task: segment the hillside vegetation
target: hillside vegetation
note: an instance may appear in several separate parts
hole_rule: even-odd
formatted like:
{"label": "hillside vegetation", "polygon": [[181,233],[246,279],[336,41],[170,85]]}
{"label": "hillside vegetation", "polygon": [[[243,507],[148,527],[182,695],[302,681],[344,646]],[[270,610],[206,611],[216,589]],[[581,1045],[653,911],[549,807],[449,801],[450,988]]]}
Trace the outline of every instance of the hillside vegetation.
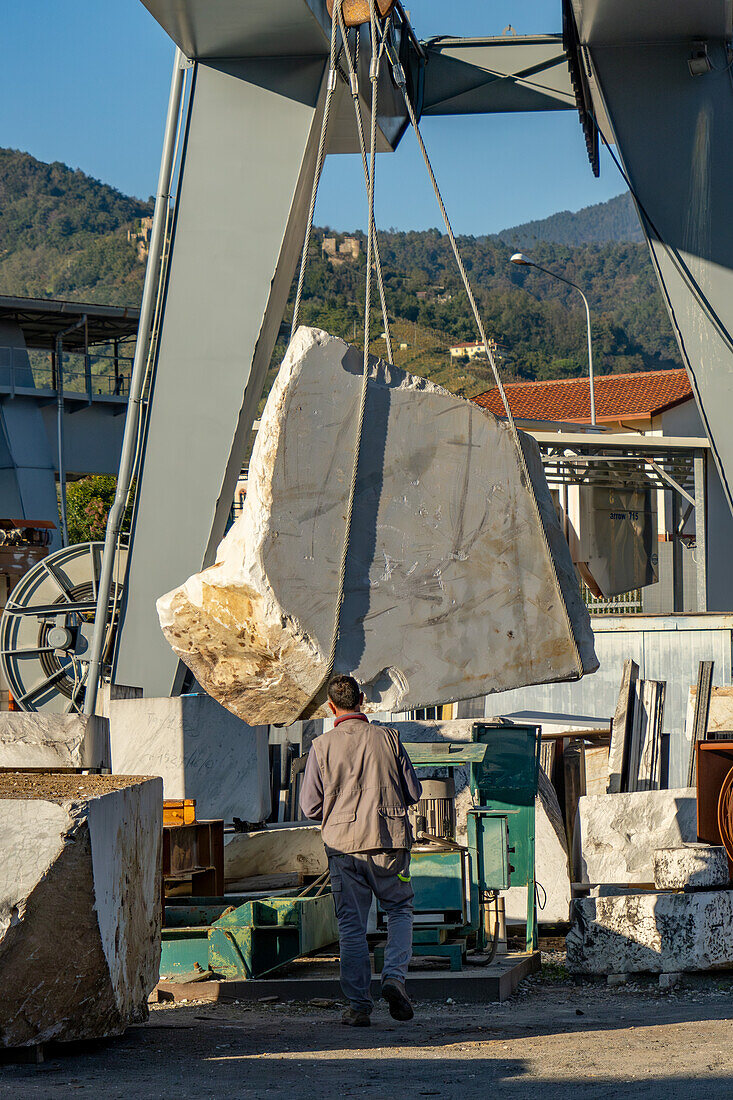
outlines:
{"label": "hillside vegetation", "polygon": [[137,305],[141,295],[144,270],[127,238],[126,227],[152,211],[152,204],[128,197],[118,191],[60,163],[46,164],[22,152],[0,148],[0,293],[26,296],[55,297],[111,304]]}
{"label": "hillside vegetation", "polygon": [[[644,243],[608,238],[628,235],[629,198],[621,197],[574,214],[565,213],[494,236],[461,238],[461,246],[489,334],[500,344],[502,374],[508,379],[552,378],[579,375],[586,371],[585,314],[577,292],[544,274],[508,264],[512,243],[529,248],[536,261],[582,286],[592,306],[595,362],[599,372],[668,368],[679,364],[678,352]],[[0,293],[134,305],[140,300],[145,267],[126,232],[151,211],[150,203],[135,199],[61,164],[44,164],[25,153],[0,149]],[[486,363],[450,360],[448,346],[477,338],[447,238],[436,230],[422,232],[388,232],[381,235],[382,255],[398,364],[469,396],[492,384]],[[361,242],[360,258],[333,266],[320,250],[324,229],[314,235],[302,320],[359,343],[365,279],[364,235],[354,234]],[[381,314],[374,310],[372,351],[384,352]],[[271,377],[286,347],[281,342],[273,357]]]}
{"label": "hillside vegetation", "polygon": [[576,212],[565,210],[539,221],[532,221],[508,229],[499,234],[503,240],[523,248],[530,248],[539,241],[548,241],[559,244],[570,245],[626,242],[639,243],[643,242],[643,234],[631,195],[627,192],[606,202],[586,207]]}

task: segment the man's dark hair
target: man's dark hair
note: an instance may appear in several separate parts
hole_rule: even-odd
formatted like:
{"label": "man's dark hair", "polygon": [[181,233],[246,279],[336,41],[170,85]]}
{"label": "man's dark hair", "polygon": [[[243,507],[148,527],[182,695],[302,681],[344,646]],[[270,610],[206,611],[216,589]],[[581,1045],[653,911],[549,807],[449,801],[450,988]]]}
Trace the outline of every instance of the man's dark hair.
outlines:
{"label": "man's dark hair", "polygon": [[353,711],[360,705],[361,690],[356,680],[352,676],[340,674],[333,676],[328,685],[328,696],[335,706],[342,710]]}

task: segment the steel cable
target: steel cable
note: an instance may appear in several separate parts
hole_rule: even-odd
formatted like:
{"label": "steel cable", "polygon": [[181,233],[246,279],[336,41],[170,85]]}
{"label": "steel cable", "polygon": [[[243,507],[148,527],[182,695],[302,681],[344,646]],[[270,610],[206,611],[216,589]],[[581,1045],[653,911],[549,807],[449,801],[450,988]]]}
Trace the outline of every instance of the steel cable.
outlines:
{"label": "steel cable", "polygon": [[334,92],[337,85],[338,75],[337,69],[339,53],[337,49],[338,29],[337,13],[340,13],[342,0],[334,0],[334,11],[332,21],[329,70],[327,88],[310,200],[307,223],[302,251],[298,283],[291,327],[291,340],[297,330],[304,287],[304,283],[312,234],[314,216],[319,186],[325,160],[327,132]]}
{"label": "steel cable", "polygon": [[[342,10],[340,5],[338,13],[343,43],[343,50],[347,61],[350,87],[355,114],[366,187],[369,188],[369,170],[361,105],[359,100],[358,69],[359,44],[360,38],[358,28],[357,33],[354,56],[352,57],[348,41],[348,31],[344,23]],[[384,327],[387,357],[389,364],[393,365],[393,349],[385,293],[378,236],[375,223],[373,244],[375,265]]]}
{"label": "steel cable", "polygon": [[368,227],[364,327],[363,369],[351,477],[338,579],[338,586],[330,651],[324,681],[328,680],[333,672],[340,630],[341,613],[343,605],[348,554],[350,542],[366,407],[369,373],[369,357],[373,243],[376,235],[374,212],[379,73],[383,50],[378,44],[377,24],[375,0],[370,0],[370,17],[372,44],[372,57],[370,65],[371,103],[370,158],[368,185]]}
{"label": "steel cable", "polygon": [[[460,251],[420,128],[418,119],[408,92],[405,74],[399,58],[393,55],[388,44],[386,48],[395,83],[401,92],[435,195],[474,318],[478,332],[489,362],[506,413],[507,419],[516,448],[520,466],[526,480],[542,534],[548,562],[558,588],[560,583],[539,506],[532,486],[532,482],[519,435],[499,373],[490,343],[487,338],[472,288],[461,256]],[[573,647],[579,676],[583,675],[583,665],[566,603],[564,597],[561,601],[564,616]]]}

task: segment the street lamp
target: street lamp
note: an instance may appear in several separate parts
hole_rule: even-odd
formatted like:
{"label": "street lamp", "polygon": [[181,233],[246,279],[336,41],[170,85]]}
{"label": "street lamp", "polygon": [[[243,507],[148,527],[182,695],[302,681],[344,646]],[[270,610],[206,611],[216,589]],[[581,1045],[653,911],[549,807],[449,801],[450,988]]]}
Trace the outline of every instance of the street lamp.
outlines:
{"label": "street lamp", "polygon": [[589,376],[591,423],[595,427],[596,425],[593,360],[592,353],[592,337],[590,311],[586,296],[579,286],[566,278],[539,265],[521,253],[514,253],[509,260],[516,265],[533,267],[563,282],[577,290],[581,296],[585,305],[587,324],[587,336]]}

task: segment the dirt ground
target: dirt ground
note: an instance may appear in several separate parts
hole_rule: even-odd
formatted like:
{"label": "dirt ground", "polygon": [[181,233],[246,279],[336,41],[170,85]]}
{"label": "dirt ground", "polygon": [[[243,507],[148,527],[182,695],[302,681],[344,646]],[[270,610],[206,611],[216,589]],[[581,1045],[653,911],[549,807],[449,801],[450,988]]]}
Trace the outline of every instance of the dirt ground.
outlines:
{"label": "dirt ground", "polygon": [[0,1065],[0,1097],[75,1097],[82,1091],[109,1100],[263,1097],[315,1098],[440,1096],[449,1100],[478,1097],[555,1100],[637,1097],[689,1100],[693,1093],[708,1100],[733,1097],[733,1049],[730,1020],[733,1003],[733,974],[689,978],[671,991],[661,991],[653,978],[614,988],[594,982],[573,983],[556,956],[547,956],[541,974],[525,981],[512,999],[502,1004],[419,1003],[413,1024],[396,1024],[380,1003],[369,1029],[354,1030],[339,1025],[339,1005],[283,1004],[188,1004],[152,1006],[149,1022],[110,1042],[56,1049],[42,1066]]}

